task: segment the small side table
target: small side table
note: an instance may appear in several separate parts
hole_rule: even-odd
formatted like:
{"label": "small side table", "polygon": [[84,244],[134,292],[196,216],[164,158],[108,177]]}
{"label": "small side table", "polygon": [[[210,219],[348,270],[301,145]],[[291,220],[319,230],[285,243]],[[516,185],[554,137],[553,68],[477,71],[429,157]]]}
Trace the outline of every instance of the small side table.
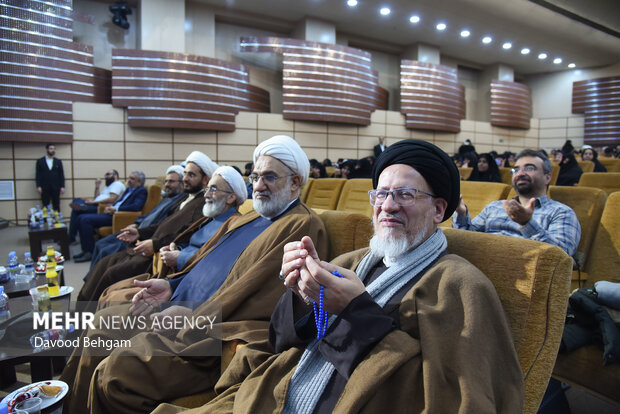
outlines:
{"label": "small side table", "polygon": [[69,239],[66,226],[58,227],[48,227],[45,224],[45,227],[36,229],[30,229],[28,233],[29,237],[31,256],[35,260],[45,251],[42,247],[42,240],[53,240],[59,243],[61,247],[61,252],[66,260],[70,259]]}

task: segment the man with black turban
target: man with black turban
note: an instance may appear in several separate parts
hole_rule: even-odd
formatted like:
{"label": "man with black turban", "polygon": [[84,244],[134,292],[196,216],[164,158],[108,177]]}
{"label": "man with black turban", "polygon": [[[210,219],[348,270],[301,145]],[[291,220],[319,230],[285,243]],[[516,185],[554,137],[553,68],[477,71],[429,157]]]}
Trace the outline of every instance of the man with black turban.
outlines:
{"label": "man with black turban", "polygon": [[[369,247],[340,256],[331,263],[321,262],[310,236],[285,245],[280,275],[289,289],[281,298],[272,316],[268,340],[253,342],[240,349],[216,385],[217,397],[205,406],[190,411],[194,413],[238,413],[419,412],[486,412],[521,413],[523,390],[522,374],[511,336],[511,331],[495,289],[487,277],[463,258],[446,252],[447,241],[438,224],[452,215],[459,200],[459,173],[451,159],[435,145],[417,140],[404,140],[389,147],[378,160],[373,170],[374,189],[368,194],[374,208],[373,221],[375,232]],[[155,413],[177,412],[173,405],[159,405]]]}

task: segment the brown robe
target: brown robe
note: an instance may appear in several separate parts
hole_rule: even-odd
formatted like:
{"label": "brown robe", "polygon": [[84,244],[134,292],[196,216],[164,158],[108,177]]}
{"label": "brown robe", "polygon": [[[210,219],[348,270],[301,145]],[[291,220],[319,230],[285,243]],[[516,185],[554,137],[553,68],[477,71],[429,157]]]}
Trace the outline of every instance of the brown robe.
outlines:
{"label": "brown robe", "polygon": [[[109,358],[83,356],[71,358],[61,378],[73,386],[64,405],[64,413],[87,412],[86,402],[88,397],[91,412],[126,413],[149,412],[161,402],[212,389],[220,375],[221,357],[186,357],[188,352],[196,353],[203,349],[210,349],[221,340],[226,341],[240,339],[248,342],[264,338],[270,315],[284,289],[278,275],[280,270],[284,245],[308,235],[314,239],[320,255],[326,255],[328,250],[328,238],[322,221],[311,209],[300,203],[287,212],[253,240],[239,256],[224,282],[212,297],[194,311],[194,315],[214,315],[214,309],[222,308],[221,338],[210,337],[195,330],[182,330],[172,340],[153,333],[142,333],[132,337],[132,346],[127,349],[115,349]],[[251,212],[236,220],[229,231],[233,231],[258,217],[257,212]],[[224,234],[221,229],[203,246],[208,252]],[[115,307],[108,307],[102,312],[114,312]],[[88,336],[97,336],[103,334],[96,330]],[[88,355],[89,349],[84,349],[84,354]]]}
{"label": "brown robe", "polygon": [[[508,322],[494,287],[486,276],[464,259],[456,255],[449,254],[440,258],[424,275],[403,298],[399,308],[400,328],[386,335],[355,368],[334,408],[333,413],[378,413],[382,412],[403,413],[521,413],[523,402],[523,378]],[[290,380],[305,348],[294,347],[274,355],[268,340],[242,347],[216,385],[217,397],[204,406],[189,410],[167,404],[160,405],[153,413],[164,414],[180,412],[197,413],[278,413],[283,410]],[[335,259],[342,267],[354,269],[368,250],[364,249]]]}
{"label": "brown robe", "polygon": [[[101,260],[93,269],[90,276],[78,294],[77,301],[97,301],[107,287],[118,281],[147,272],[152,266],[152,256],[143,256],[135,254],[132,245],[124,251],[110,255]],[[179,211],[177,206],[187,198],[183,196],[173,208],[178,209],[157,225],[151,226],[138,230],[140,240],[153,240],[153,248],[156,252],[163,246],[170,243],[175,237],[186,229],[194,222],[203,217],[202,211],[204,203],[204,191],[201,191]]]}

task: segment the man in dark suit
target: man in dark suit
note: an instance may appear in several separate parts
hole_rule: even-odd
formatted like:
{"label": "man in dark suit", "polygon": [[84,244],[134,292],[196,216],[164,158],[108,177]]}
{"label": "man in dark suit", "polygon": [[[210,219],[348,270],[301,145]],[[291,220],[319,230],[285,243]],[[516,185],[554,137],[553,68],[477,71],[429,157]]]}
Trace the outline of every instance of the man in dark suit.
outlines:
{"label": "man in dark suit", "polygon": [[377,158],[388,148],[385,144],[385,136],[381,136],[377,139],[379,139],[379,144],[375,145],[374,148],[374,154],[375,158]]}
{"label": "man in dark suit", "polygon": [[147,191],[144,186],[145,176],[143,172],[139,171],[132,171],[127,180],[127,189],[119,200],[112,205],[106,206],[103,213],[99,214],[83,214],[77,217],[77,226],[80,236],[80,241],[82,249],[82,253],[74,257],[75,262],[83,262],[91,260],[94,247],[94,230],[100,227],[112,225],[113,215],[116,211],[141,211],[147,199]]}
{"label": "man in dark suit", "polygon": [[36,178],[37,192],[41,195],[42,205],[47,206],[50,202],[56,211],[60,211],[60,202],[59,204],[60,194],[64,194],[65,180],[63,166],[61,160],[55,158],[55,144],[46,144],[46,155],[36,161]]}

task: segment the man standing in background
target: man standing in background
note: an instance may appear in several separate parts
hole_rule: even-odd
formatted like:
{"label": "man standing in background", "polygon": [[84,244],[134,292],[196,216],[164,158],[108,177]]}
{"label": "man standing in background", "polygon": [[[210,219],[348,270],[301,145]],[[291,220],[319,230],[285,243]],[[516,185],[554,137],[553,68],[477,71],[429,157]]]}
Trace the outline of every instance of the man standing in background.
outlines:
{"label": "man standing in background", "polygon": [[42,205],[46,206],[51,203],[54,210],[60,211],[60,194],[64,194],[65,186],[65,180],[63,166],[61,160],[55,158],[55,144],[48,143],[46,146],[46,155],[36,161],[36,180],[37,190],[41,197]]}
{"label": "man standing in background", "polygon": [[388,148],[385,144],[385,136],[379,136],[378,141],[379,139],[379,143],[373,148],[375,158],[377,158]]}

